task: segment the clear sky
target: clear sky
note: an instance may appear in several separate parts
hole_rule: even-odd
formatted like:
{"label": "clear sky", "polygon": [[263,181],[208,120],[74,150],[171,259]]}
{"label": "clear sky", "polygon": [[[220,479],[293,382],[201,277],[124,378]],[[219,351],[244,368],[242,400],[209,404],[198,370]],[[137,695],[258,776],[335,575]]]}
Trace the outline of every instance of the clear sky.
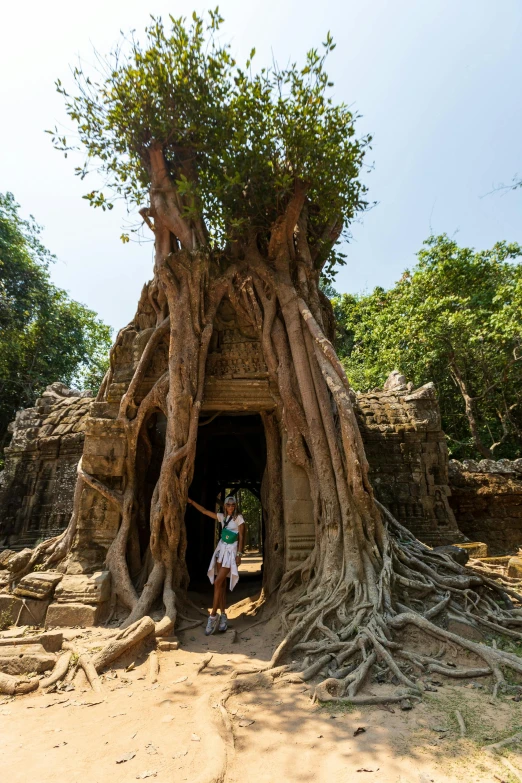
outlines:
{"label": "clear sky", "polygon": [[[307,49],[319,45],[330,29],[338,45],[329,62],[337,99],[349,102],[361,115],[359,133],[372,133],[374,140],[368,159],[375,167],[366,177],[371,199],[379,203],[353,229],[354,238],[348,249],[348,264],[338,273],[337,289],[355,292],[393,284],[405,267],[413,265],[416,252],[430,232],[456,234],[459,243],[484,248],[501,239],[522,242],[522,191],[487,195],[496,185],[522,173],[522,3],[518,0],[287,0],[222,0],[219,7],[226,20],[223,34],[241,59],[255,46],[259,66],[274,57],[281,63],[303,57]],[[123,209],[107,213],[92,209],[80,196],[93,186],[72,176],[76,162],[55,152],[44,130],[57,124],[68,128],[61,97],[55,93],[54,79],[69,80],[69,67],[79,55],[91,62],[93,45],[104,54],[117,41],[120,29],[142,31],[150,15],[181,15],[209,8],[209,3],[181,0],[168,3],[154,0],[96,0],[56,3],[27,0],[3,5],[0,33],[0,191],[12,190],[24,214],[32,213],[45,228],[43,240],[58,259],[52,270],[53,280],[118,330],[132,318],[143,283],[151,276],[151,245],[122,245],[119,238],[126,215]]]}

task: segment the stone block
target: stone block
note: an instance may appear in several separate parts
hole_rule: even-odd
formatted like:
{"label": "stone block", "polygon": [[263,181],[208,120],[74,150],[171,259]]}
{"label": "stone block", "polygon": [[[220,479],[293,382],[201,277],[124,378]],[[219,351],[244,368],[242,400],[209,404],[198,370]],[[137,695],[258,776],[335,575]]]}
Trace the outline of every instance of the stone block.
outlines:
{"label": "stone block", "polygon": [[26,598],[24,599],[19,599],[21,602],[21,613],[19,614],[19,618],[16,624],[19,626],[29,625],[30,626],[41,626],[44,624],[47,610],[51,599],[32,599]]}
{"label": "stone block", "polygon": [[10,616],[11,624],[15,623],[22,604],[21,600],[8,593],[0,593],[0,612],[7,620]]}
{"label": "stone block", "polygon": [[179,647],[179,641],[174,641],[164,640],[160,639],[157,644],[157,648],[161,651],[168,651],[177,650]]}
{"label": "stone block", "polygon": [[0,637],[0,647],[30,644],[41,644],[47,652],[57,652],[62,649],[63,639],[63,633],[58,631],[43,631],[31,636],[25,635],[28,629],[22,628],[16,628],[11,630],[3,632]]}
{"label": "stone block", "polygon": [[93,402],[90,406],[89,432],[93,431],[100,425],[96,425],[92,422],[97,419],[110,419],[114,420],[117,418],[119,411],[119,406],[117,403],[99,402]]}
{"label": "stone block", "polygon": [[50,597],[55,587],[63,578],[63,574],[56,572],[50,572],[41,571],[29,574],[23,577],[18,584],[13,592],[18,597],[37,599],[44,599]]}
{"label": "stone block", "polygon": [[127,383],[114,383],[113,381],[110,385],[106,393],[106,397],[109,403],[119,403],[121,399],[125,393],[127,389],[128,385]]}
{"label": "stone block", "polygon": [[441,554],[449,555],[453,560],[461,565],[466,565],[469,559],[469,552],[459,546],[444,545],[435,547],[434,546],[434,551]]}
{"label": "stone block", "polygon": [[60,437],[52,435],[54,436],[42,437],[39,440],[39,449],[41,456],[47,459],[56,459],[58,456],[60,444]]}
{"label": "stone block", "polygon": [[285,512],[285,518],[286,524],[305,524],[314,526],[313,509],[313,504],[311,500],[296,499],[296,500],[288,499],[290,500],[285,500],[285,504],[284,508]]}
{"label": "stone block", "polygon": [[115,436],[111,433],[109,437],[95,437],[90,435],[86,438],[84,448],[83,455],[103,456],[112,460],[117,457],[125,456],[127,452],[127,443],[124,438]]}
{"label": "stone block", "polygon": [[493,556],[480,559],[487,565],[489,564],[492,565],[507,567],[511,557],[512,556],[508,555],[503,556]]}
{"label": "stone block", "polygon": [[108,615],[109,603],[107,602],[95,605],[78,603],[63,603],[53,602],[48,608],[46,620],[46,628],[53,627],[66,627],[70,626],[91,627],[105,621]]}
{"label": "stone block", "polygon": [[10,556],[7,562],[7,569],[12,573],[22,570],[29,561],[32,555],[32,549],[26,548],[21,550],[21,551]]}
{"label": "stone block", "polygon": [[459,543],[458,547],[467,551],[470,557],[475,558],[480,558],[488,556],[488,548],[486,543],[480,542],[469,542],[465,543]]}
{"label": "stone block", "polygon": [[91,575],[83,574],[66,574],[55,590],[55,598],[59,603],[70,602],[82,604],[99,604],[107,602],[110,598],[111,586],[111,576],[109,571],[98,571]]}
{"label": "stone block", "polygon": [[1,551],[0,552],[0,568],[5,568],[7,565],[7,563],[11,556],[15,554],[15,550],[5,549]]}
{"label": "stone block", "polygon": [[270,410],[274,408],[275,402],[268,379],[244,379],[240,378],[222,379],[207,377],[205,384],[204,395],[201,410],[202,412],[220,410],[246,411],[251,410],[257,412],[261,410]]}
{"label": "stone block", "polygon": [[33,672],[41,673],[53,669],[56,662],[56,654],[46,651],[41,644],[14,645],[12,646],[0,646],[0,671],[6,674],[13,675],[21,675]]}
{"label": "stone block", "polygon": [[507,570],[507,575],[511,577],[522,578],[522,557],[516,556],[509,559]]}
{"label": "stone block", "polygon": [[125,458],[121,457],[111,458],[98,455],[94,455],[84,454],[82,465],[86,472],[96,475],[109,476],[122,476],[124,472]]}
{"label": "stone block", "polygon": [[310,500],[310,485],[305,471],[298,466],[294,466],[293,471],[287,471],[285,485],[285,496],[294,500]]}
{"label": "stone block", "polygon": [[[67,433],[71,432],[74,423],[67,419],[62,423],[57,426],[54,430],[54,435],[64,435]],[[56,455],[57,457],[57,452]]]}
{"label": "stone block", "polygon": [[42,633],[39,640],[46,651],[51,652],[57,652],[62,649],[63,641],[63,633],[56,631]]}
{"label": "stone block", "polygon": [[99,437],[109,437],[122,435],[124,432],[124,423],[120,420],[109,418],[95,418],[91,416],[87,419],[86,429],[86,433],[88,436]]}

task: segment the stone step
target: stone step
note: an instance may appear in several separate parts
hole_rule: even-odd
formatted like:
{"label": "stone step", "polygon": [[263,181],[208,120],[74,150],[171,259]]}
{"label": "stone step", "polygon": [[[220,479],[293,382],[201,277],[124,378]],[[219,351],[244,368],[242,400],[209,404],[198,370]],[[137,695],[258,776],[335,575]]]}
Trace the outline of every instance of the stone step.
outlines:
{"label": "stone step", "polygon": [[52,670],[56,662],[56,654],[46,651],[41,644],[36,644],[18,645],[14,644],[11,646],[4,646],[0,647],[0,671],[6,674],[15,675],[21,675],[28,674],[32,672],[41,673]]}

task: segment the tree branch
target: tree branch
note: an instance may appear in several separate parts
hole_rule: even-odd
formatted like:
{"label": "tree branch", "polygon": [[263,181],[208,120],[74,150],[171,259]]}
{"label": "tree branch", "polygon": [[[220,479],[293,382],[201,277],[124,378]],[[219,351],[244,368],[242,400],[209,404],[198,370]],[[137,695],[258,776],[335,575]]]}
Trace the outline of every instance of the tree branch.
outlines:
{"label": "tree branch", "polygon": [[293,240],[294,230],[305,202],[308,186],[300,180],[296,180],[293,194],[285,210],[284,214],[277,219],[272,229],[268,253],[270,258],[276,258],[282,247],[289,252],[291,258],[295,258],[295,252]]}
{"label": "tree branch", "polygon": [[121,510],[123,501],[123,497],[120,492],[109,488],[93,476],[85,471],[79,465],[77,472],[79,477],[92,488],[98,491],[100,494],[113,503]]}
{"label": "tree branch", "polygon": [[129,406],[133,401],[135,391],[138,385],[141,381],[154,352],[160,341],[168,331],[170,323],[170,316],[167,316],[157,328],[150,337],[141,356],[131,381],[126,392],[121,400],[119,412],[120,417],[125,416]]}
{"label": "tree branch", "polygon": [[473,441],[477,449],[482,456],[487,459],[492,459],[491,450],[486,447],[482,441],[480,436],[477,422],[475,416],[473,400],[468,391],[466,383],[459,367],[456,362],[454,355],[451,355],[449,364],[451,373],[459,389],[465,404],[465,409]]}
{"label": "tree branch", "polygon": [[183,247],[189,250],[195,249],[195,244],[193,231],[182,215],[182,206],[179,195],[173,185],[167,169],[162,147],[159,143],[154,143],[149,150],[149,157],[151,169],[151,203],[157,216],[164,224],[178,239]]}
{"label": "tree branch", "polygon": [[324,263],[330,251],[337,241],[338,240],[343,228],[343,223],[342,218],[338,217],[325,227],[311,254],[314,266],[318,266],[317,262],[319,258],[323,258]]}

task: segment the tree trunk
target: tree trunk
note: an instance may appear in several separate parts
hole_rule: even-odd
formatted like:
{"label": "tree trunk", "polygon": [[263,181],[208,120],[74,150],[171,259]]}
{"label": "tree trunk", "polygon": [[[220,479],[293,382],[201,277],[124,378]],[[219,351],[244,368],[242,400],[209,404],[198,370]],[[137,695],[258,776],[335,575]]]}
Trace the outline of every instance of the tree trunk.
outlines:
{"label": "tree trunk", "polygon": [[452,375],[458,387],[464,401],[466,414],[469,424],[473,442],[476,448],[483,457],[487,459],[492,459],[492,452],[483,442],[480,436],[478,425],[475,415],[473,400],[468,391],[467,386],[461,371],[454,359],[450,360],[450,367]]}
{"label": "tree trunk", "polygon": [[[266,596],[278,589],[279,611],[286,634],[270,662],[274,667],[293,647],[315,660],[302,671],[304,680],[328,668],[329,675],[322,692],[355,699],[375,661],[404,686],[420,693],[410,666],[422,671],[431,660],[393,640],[395,630],[410,623],[441,640],[454,638],[431,621],[442,612],[478,625],[486,621],[500,630],[518,622],[509,596],[520,598],[505,585],[499,586],[422,545],[376,502],[368,477],[368,466],[353,408],[352,395],[346,375],[324,330],[318,288],[318,274],[307,240],[306,186],[299,184],[285,211],[272,228],[267,248],[252,229],[248,241],[218,253],[206,245],[206,230],[181,216],[182,203],[167,173],[161,150],[151,149],[151,206],[145,213],[155,235],[155,277],[146,292],[158,319],[119,408],[127,439],[126,473],[122,492],[115,492],[81,470],[80,479],[99,491],[121,510],[121,525],[106,559],[117,595],[130,611],[125,626],[146,615],[161,594],[166,616],[156,627],[156,635],[170,633],[176,620],[176,596],[187,586],[185,512],[188,489],[192,479],[208,348],[216,312],[224,296],[257,330],[271,381],[279,391],[280,403],[274,413],[263,415],[269,457],[262,494],[269,515],[266,540],[267,567],[263,583]],[[136,518],[135,502],[139,494],[136,453],[144,422],[159,409],[167,418],[166,443],[160,474],[152,497],[150,520],[150,572],[140,595],[131,578],[125,554]],[[286,458],[305,470],[309,481],[315,521],[315,547],[307,559],[294,570],[284,574],[284,539],[281,485],[281,433],[285,431]],[[139,403],[137,392],[158,344],[169,333],[168,368]],[[499,662],[516,669],[515,656],[486,648],[477,652],[498,679]],[[110,373],[99,396],[103,399],[109,387]],[[498,607],[499,595],[507,608]]]}
{"label": "tree trunk", "polygon": [[284,535],[283,501],[281,480],[282,470],[281,434],[278,420],[275,413],[262,413],[267,449],[267,458],[266,467],[261,486],[261,497],[266,533],[264,543],[263,589],[267,597],[273,594],[279,588],[284,572],[285,544]]}

